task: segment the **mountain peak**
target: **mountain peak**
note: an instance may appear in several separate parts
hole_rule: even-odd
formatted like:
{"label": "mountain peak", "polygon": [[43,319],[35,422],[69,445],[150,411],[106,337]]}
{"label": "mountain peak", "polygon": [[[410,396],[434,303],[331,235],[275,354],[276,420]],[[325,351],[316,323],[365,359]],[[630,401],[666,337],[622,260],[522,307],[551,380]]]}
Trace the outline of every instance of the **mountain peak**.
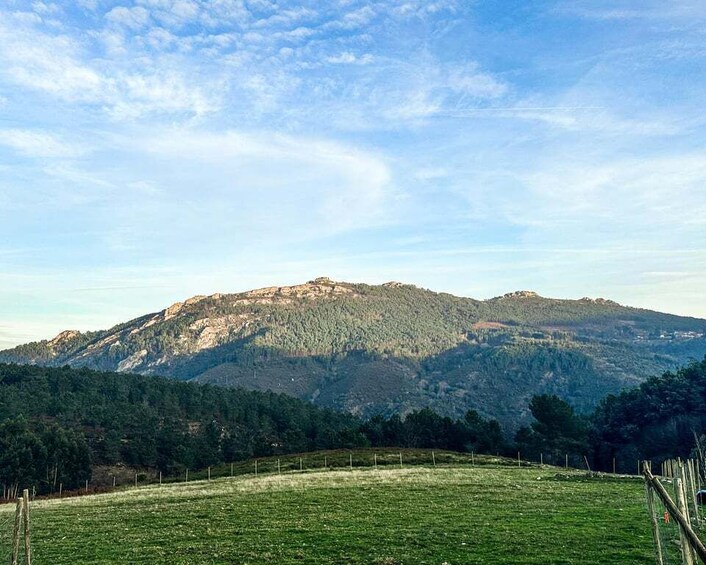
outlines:
{"label": "mountain peak", "polygon": [[539,294],[533,291],[525,290],[520,290],[508,293],[507,293],[500,297],[497,298],[502,299],[506,299],[527,298],[539,298],[540,296]]}
{"label": "mountain peak", "polygon": [[401,288],[406,286],[410,286],[412,285],[407,285],[403,283],[396,281],[390,281],[382,284],[383,287],[394,288]]}
{"label": "mountain peak", "polygon": [[597,298],[584,297],[579,300],[582,302],[587,302],[597,304],[611,305],[620,306],[620,304],[612,300],[599,297]]}
{"label": "mountain peak", "polygon": [[81,332],[76,330],[65,330],[60,333],[55,337],[48,342],[51,347],[56,347],[61,345],[81,335]]}
{"label": "mountain peak", "polygon": [[298,298],[317,298],[342,295],[345,294],[353,296],[358,296],[348,283],[339,283],[327,277],[319,277],[306,283],[292,286],[281,286],[267,287],[253,290],[242,293],[240,301],[271,303],[275,301],[285,303]]}
{"label": "mountain peak", "polygon": [[[177,302],[168,307],[164,311],[164,316],[165,320],[175,316],[176,315],[181,312],[184,308],[197,303],[203,300],[208,297],[203,295],[196,295],[182,302]],[[221,295],[213,295],[212,298],[217,298]]]}

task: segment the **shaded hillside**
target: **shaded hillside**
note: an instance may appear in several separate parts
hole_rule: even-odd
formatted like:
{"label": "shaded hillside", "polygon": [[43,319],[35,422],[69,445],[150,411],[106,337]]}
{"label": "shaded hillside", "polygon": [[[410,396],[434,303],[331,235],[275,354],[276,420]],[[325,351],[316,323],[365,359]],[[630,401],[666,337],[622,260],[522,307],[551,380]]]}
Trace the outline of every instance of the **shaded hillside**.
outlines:
{"label": "shaded hillside", "polygon": [[593,418],[593,441],[595,448],[594,456],[596,464],[607,468],[613,458],[626,465],[638,458],[654,460],[656,467],[662,460],[679,457],[687,458],[695,447],[697,436],[702,450],[706,442],[706,358],[671,372],[650,378],[638,387],[615,396],[609,396],[598,405]]}
{"label": "shaded hillside", "polygon": [[322,278],[303,285],[266,288],[238,294],[200,296],[107,330],[93,333],[64,332],[56,338],[0,352],[0,361],[88,367],[101,370],[137,372],[217,384],[283,392],[328,407],[343,409],[366,416],[430,406],[440,412],[460,417],[469,407],[513,425],[527,417],[527,402],[533,394],[554,393],[583,409],[591,408],[604,396],[706,354],[706,321],[625,307],[605,299],[557,300],[544,298],[530,292],[518,292],[482,302],[395,283],[375,286],[337,282]]}
{"label": "shaded hillside", "polygon": [[228,390],[134,374],[99,373],[85,369],[54,368],[0,364],[0,482],[7,485],[37,486],[40,492],[54,491],[61,482],[68,488],[75,488],[88,478],[96,465],[126,465],[136,468],[156,468],[168,474],[248,457],[305,451],[321,448],[336,448],[367,445],[367,439],[359,430],[361,422],[352,416],[319,408],[285,395],[238,390]]}
{"label": "shaded hillside", "polygon": [[387,419],[377,416],[365,422],[351,415],[320,408],[286,395],[241,390],[232,390],[142,375],[95,372],[87,369],[53,368],[30,365],[0,364],[0,483],[14,492],[22,488],[36,488],[39,493],[53,492],[62,487],[75,488],[91,477],[93,484],[107,485],[107,466],[113,471],[126,469],[159,470],[167,475],[181,475],[187,469],[193,470],[249,458],[310,451],[324,448],[335,449],[369,446],[424,447],[497,453],[506,445],[501,426],[470,411],[457,421],[426,410],[409,413],[403,421],[398,415]]}

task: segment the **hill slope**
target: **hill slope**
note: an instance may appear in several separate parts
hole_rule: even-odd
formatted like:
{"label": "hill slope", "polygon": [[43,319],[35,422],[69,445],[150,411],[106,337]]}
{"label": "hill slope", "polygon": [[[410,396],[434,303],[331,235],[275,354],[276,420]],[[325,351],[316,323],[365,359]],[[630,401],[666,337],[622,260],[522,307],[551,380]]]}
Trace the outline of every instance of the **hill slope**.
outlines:
{"label": "hill slope", "polygon": [[[37,564],[111,563],[204,564],[363,565],[438,564],[577,563],[633,565],[654,562],[649,524],[644,508],[644,488],[640,481],[625,479],[586,480],[585,475],[570,471],[557,475],[557,469],[473,468],[439,466],[435,468],[363,469],[261,475],[148,487],[107,494],[60,500],[37,500],[32,507],[32,557]],[[9,547],[13,506],[0,504],[0,524],[8,524],[0,534],[0,547]],[[674,528],[666,531],[670,562],[678,562]]]}
{"label": "hill slope", "polygon": [[513,425],[527,417],[527,400],[535,393],[556,393],[583,410],[592,407],[606,394],[640,383],[647,377],[706,354],[706,321],[626,307],[605,299],[554,300],[523,291],[484,301],[433,292],[397,282],[378,286],[337,282],[321,278],[302,285],[266,288],[238,294],[198,296],[102,332],[83,333],[67,330],[52,340],[33,343],[0,352],[0,362],[82,366],[103,370],[137,372],[232,386],[282,392],[326,406],[367,416],[428,406],[440,412],[460,417],[469,407]]}

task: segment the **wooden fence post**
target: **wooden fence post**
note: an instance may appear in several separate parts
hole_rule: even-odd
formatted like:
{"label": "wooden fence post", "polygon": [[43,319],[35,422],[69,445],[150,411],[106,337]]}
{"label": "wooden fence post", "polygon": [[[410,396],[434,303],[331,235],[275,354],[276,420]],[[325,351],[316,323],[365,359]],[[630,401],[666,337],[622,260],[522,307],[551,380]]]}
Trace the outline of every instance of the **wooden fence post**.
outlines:
{"label": "wooden fence post", "polygon": [[694,476],[694,462],[691,458],[685,463],[687,464],[688,480],[688,490],[690,494],[689,499],[692,505],[694,512],[694,517],[698,526],[701,522],[697,497],[696,482]]}
{"label": "wooden fence post", "polygon": [[[684,565],[694,565],[694,561],[691,546],[683,528],[679,527],[682,555]],[[675,479],[676,487],[676,492],[678,508],[688,523],[689,519],[684,492],[683,479],[681,478]]]}
{"label": "wooden fence post", "polygon": [[230,465],[230,476],[233,477],[234,471],[234,466],[232,462]]}
{"label": "wooden fence post", "polygon": [[374,467],[376,471],[377,469],[377,455],[375,452],[374,457]]}
{"label": "wooden fence post", "polygon": [[349,456],[349,465],[351,471],[353,468],[352,453],[350,453]]}
{"label": "wooden fence post", "polygon": [[432,454],[433,466],[436,467],[436,465],[435,454],[433,450],[432,449]]}
{"label": "wooden fence post", "polygon": [[23,506],[23,500],[18,497],[16,505],[15,519],[14,523],[13,532],[12,560],[11,561],[12,565],[18,565],[19,550],[20,544],[20,532],[22,520]]}
{"label": "wooden fence post", "polygon": [[25,565],[31,565],[31,554],[30,531],[30,523],[29,500],[29,490],[24,488],[23,495],[23,507],[22,512],[23,516],[24,536],[25,558]]}
{"label": "wooden fence post", "polygon": [[399,456],[399,460],[400,468],[401,470],[403,466],[402,461],[402,454],[400,451]]}
{"label": "wooden fence post", "polygon": [[654,493],[650,484],[645,479],[645,485],[647,501],[648,511],[650,515],[652,528],[653,537],[655,545],[655,549],[656,565],[664,565],[659,529],[659,525],[655,514],[654,501]]}
{"label": "wooden fence post", "polygon": [[[652,474],[646,464],[643,464],[643,473],[646,479],[654,489],[654,491],[659,497],[669,513],[673,517],[680,527],[680,532],[687,540],[687,546],[690,545],[698,557],[702,562],[706,563],[706,547],[693,530],[689,522],[671,498],[662,484]],[[691,551],[686,551],[685,556],[691,556]]]}

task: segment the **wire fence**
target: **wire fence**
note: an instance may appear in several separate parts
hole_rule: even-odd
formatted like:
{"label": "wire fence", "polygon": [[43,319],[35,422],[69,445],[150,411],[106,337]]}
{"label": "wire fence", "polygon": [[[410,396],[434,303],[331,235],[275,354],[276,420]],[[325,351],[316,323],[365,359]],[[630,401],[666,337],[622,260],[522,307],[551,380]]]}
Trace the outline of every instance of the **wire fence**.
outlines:
{"label": "wire fence", "polygon": [[0,563],[7,564],[11,564],[13,544],[13,532],[15,517],[15,505],[8,504],[0,507]]}
{"label": "wire fence", "polygon": [[695,460],[671,460],[663,462],[660,477],[655,477],[648,462],[644,462],[644,471],[647,509],[651,520],[656,562],[659,565],[694,565],[706,559],[706,548],[699,537],[704,522],[702,508],[701,474],[699,462]]}
{"label": "wire fence", "polygon": [[654,550],[661,552],[661,562],[665,565],[680,565],[683,563],[682,550],[682,543],[679,525],[666,507],[658,497],[655,497],[654,504],[651,511],[654,516],[654,520],[657,525],[657,534],[659,541],[659,550]]}
{"label": "wire fence", "polygon": [[[379,468],[402,468],[416,466],[436,467],[449,465],[474,467],[491,466],[502,466],[524,468],[552,466],[558,470],[591,470],[585,457],[570,454],[552,457],[539,454],[536,458],[528,459],[518,451],[515,457],[467,452],[414,448],[357,448],[270,456],[214,465],[197,469],[183,468],[172,468],[170,473],[149,469],[139,469],[124,467],[103,468],[90,479],[69,488],[61,483],[50,493],[41,493],[40,498],[65,498],[111,492],[118,489],[159,484],[165,484],[251,475],[265,475],[320,471],[343,471],[352,469]],[[3,502],[13,502],[7,498],[0,501],[0,509],[4,506]],[[32,490],[31,499],[36,497]]]}
{"label": "wire fence", "polygon": [[30,494],[28,489],[23,489],[22,498],[17,499],[14,505],[5,505],[0,512],[0,562],[8,563],[12,565],[31,565],[30,507]]}

